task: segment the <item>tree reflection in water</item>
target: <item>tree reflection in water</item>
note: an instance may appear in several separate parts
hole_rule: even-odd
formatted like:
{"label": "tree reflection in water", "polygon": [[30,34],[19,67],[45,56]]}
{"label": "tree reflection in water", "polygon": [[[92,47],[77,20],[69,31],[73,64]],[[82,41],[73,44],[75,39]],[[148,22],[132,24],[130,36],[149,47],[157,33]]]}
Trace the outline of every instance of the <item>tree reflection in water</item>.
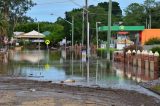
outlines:
{"label": "tree reflection in water", "polygon": [[[18,52],[10,51],[8,55],[8,63],[2,63],[0,64],[1,68],[1,74],[6,74],[11,76],[22,77],[31,79],[42,80],[51,80],[57,82],[64,80],[71,79],[75,80],[75,84],[82,84],[90,86],[90,85],[113,86],[117,87],[121,86],[128,87],[129,85],[133,85],[135,84],[131,81],[133,80],[136,82],[144,81],[157,78],[153,72],[149,70],[149,71],[135,67],[127,65],[114,63],[113,64],[109,63],[106,59],[98,59],[95,57],[91,57],[88,61],[84,62],[83,63],[81,57],[81,53],[77,52],[77,53],[69,51],[68,49],[64,49],[64,51],[24,51]],[[60,62],[61,59],[63,59],[63,62]],[[43,76],[44,77],[39,77],[39,76]]]}

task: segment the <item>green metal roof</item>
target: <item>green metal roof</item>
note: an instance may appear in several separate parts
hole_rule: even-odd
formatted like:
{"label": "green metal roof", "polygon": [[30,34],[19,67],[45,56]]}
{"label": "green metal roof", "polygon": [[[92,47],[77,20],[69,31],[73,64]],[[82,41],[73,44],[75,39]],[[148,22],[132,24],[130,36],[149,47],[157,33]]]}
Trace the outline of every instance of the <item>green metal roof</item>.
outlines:
{"label": "green metal roof", "polygon": [[[112,31],[141,31],[145,29],[145,27],[143,26],[113,26],[111,27]],[[101,26],[100,28],[99,26],[99,31],[107,31],[108,30],[108,26]]]}
{"label": "green metal roof", "polygon": [[50,31],[46,31],[41,34],[44,34],[45,36],[50,35],[51,32]]}

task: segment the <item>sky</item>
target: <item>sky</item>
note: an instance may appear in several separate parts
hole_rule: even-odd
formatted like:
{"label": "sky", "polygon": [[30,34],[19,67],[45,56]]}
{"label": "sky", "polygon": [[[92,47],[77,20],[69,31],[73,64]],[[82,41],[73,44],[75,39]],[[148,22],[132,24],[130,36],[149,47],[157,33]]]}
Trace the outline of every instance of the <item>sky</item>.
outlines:
{"label": "sky", "polygon": [[[64,18],[65,14],[66,11],[70,11],[74,8],[80,8],[84,6],[85,4],[85,0],[33,0],[33,1],[38,4],[33,7],[27,12],[27,16],[29,16],[38,21],[44,21],[55,22],[58,17],[60,17]],[[125,9],[129,4],[134,3],[142,3],[145,1],[143,0],[111,0],[114,1],[118,1],[120,5],[121,9]],[[100,2],[107,2],[110,0],[88,0],[88,5],[96,5]],[[55,14],[53,15],[50,14]]]}

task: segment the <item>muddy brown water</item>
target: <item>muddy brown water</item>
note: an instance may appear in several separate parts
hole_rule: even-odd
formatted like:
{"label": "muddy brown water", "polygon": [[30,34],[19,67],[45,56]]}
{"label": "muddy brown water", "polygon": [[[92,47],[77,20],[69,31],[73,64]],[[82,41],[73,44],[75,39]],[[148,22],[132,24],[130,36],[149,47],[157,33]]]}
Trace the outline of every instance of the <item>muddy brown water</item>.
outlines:
{"label": "muddy brown water", "polygon": [[131,90],[135,90],[139,92],[151,95],[157,96],[157,95],[149,91],[138,85],[139,82],[142,82],[155,79],[158,78],[156,75],[150,74],[141,69],[135,68],[137,67],[128,66],[123,64],[113,63],[114,62],[109,63],[106,59],[100,57],[99,59],[92,57],[87,61],[83,63],[81,57],[80,53],[74,52],[76,53],[71,53],[70,51],[62,50],[56,51],[32,50],[26,50],[24,51],[10,51],[6,53],[4,58],[1,62],[0,67],[1,67],[0,74],[6,76],[10,76],[25,79],[34,80],[47,81],[51,81],[55,83],[59,83],[62,81],[74,81],[74,83],[66,83],[68,84],[75,85],[92,86],[96,86],[105,88],[126,89]]}

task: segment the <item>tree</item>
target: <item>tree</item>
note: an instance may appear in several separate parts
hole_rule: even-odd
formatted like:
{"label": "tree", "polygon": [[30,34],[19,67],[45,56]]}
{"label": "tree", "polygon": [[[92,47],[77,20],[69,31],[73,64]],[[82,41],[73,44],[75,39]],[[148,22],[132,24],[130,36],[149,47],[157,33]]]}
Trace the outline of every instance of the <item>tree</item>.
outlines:
{"label": "tree", "polygon": [[160,28],[160,23],[159,25],[160,19],[160,12],[159,14],[160,6],[160,2],[157,2],[155,8],[153,8],[151,13],[152,23],[152,28]]}
{"label": "tree", "polygon": [[[92,43],[93,38],[94,40],[96,36],[95,32],[96,33],[95,29],[96,25],[96,22],[102,22],[103,25],[107,25],[108,21],[107,18],[108,18],[107,16],[108,10],[107,6],[108,8],[108,2],[102,2],[104,3],[99,3],[97,6],[91,5],[88,7],[89,15],[90,31],[90,39]],[[72,22],[72,16],[74,16],[74,23],[75,21],[74,26],[75,26],[74,29],[75,32],[74,37],[74,41],[79,42],[81,42],[82,34],[82,17],[83,13],[82,15],[83,9],[81,8],[77,9],[74,9],[71,11],[65,13],[66,17],[65,15],[65,20],[67,20],[71,22]],[[113,23],[117,22],[122,21],[122,10],[121,10],[118,2],[113,2],[112,20],[112,24]],[[56,20],[60,22],[59,23],[64,26],[64,31],[66,32],[64,32],[67,39],[71,39],[71,25],[64,21],[64,20]],[[106,33],[100,33],[100,38],[108,39],[106,37]],[[86,21],[85,23],[85,30],[86,28]],[[85,39],[86,37],[86,31],[85,33]],[[86,17],[86,14],[85,15]],[[62,22],[63,21],[63,24]]]}
{"label": "tree", "polygon": [[160,25],[156,23],[160,21],[160,16],[159,12],[160,6],[160,2],[157,1],[156,3],[156,0],[145,0],[144,3],[144,5],[146,13],[146,19],[148,20],[148,24],[150,20],[151,22],[151,27],[154,28],[159,28],[160,26]]}
{"label": "tree", "polygon": [[145,8],[143,7],[144,6],[137,3],[133,3],[129,5],[124,11],[125,11],[125,15],[126,15],[124,18],[124,24],[127,25],[134,25],[132,26],[137,25],[144,25],[145,21],[143,18],[145,14]]}
{"label": "tree", "polygon": [[2,15],[1,13],[0,15],[0,46],[2,46],[4,37],[7,31],[6,32],[7,28],[7,24],[9,24],[7,22]]}
{"label": "tree", "polygon": [[4,36],[6,33],[7,25],[8,23],[7,22],[2,15],[1,13],[0,16],[0,36]]}
{"label": "tree", "polygon": [[[118,2],[114,2],[113,0],[112,5],[112,15],[115,16],[120,17],[121,19],[122,15],[122,11],[120,7]],[[102,3],[98,3],[98,7],[99,6],[105,9],[106,12],[108,12],[108,8],[107,7],[109,6],[109,2],[100,2]]]}
{"label": "tree", "polygon": [[[133,3],[128,6],[125,10],[125,12],[124,21],[125,25],[141,25],[145,26],[145,24],[148,29],[148,25],[152,27],[153,28],[159,28],[160,26],[157,22],[159,22],[160,20],[160,16],[159,12],[160,6],[160,2],[153,0],[145,0],[143,4]],[[148,24],[151,22],[151,25]]]}
{"label": "tree", "polygon": [[51,41],[53,43],[57,43],[63,39],[64,37],[64,32],[63,34],[64,30],[64,27],[63,26],[58,24],[54,24],[52,27],[53,29],[50,35],[46,36],[45,40],[46,39],[47,39]]}
{"label": "tree", "polygon": [[0,3],[0,11],[4,17],[4,19],[8,21],[9,23],[8,27],[9,27],[7,32],[9,33],[7,34],[11,36],[14,30],[17,23],[18,23],[19,19],[23,19],[21,18],[25,17],[26,12],[30,9],[36,4],[31,0],[1,0]]}

